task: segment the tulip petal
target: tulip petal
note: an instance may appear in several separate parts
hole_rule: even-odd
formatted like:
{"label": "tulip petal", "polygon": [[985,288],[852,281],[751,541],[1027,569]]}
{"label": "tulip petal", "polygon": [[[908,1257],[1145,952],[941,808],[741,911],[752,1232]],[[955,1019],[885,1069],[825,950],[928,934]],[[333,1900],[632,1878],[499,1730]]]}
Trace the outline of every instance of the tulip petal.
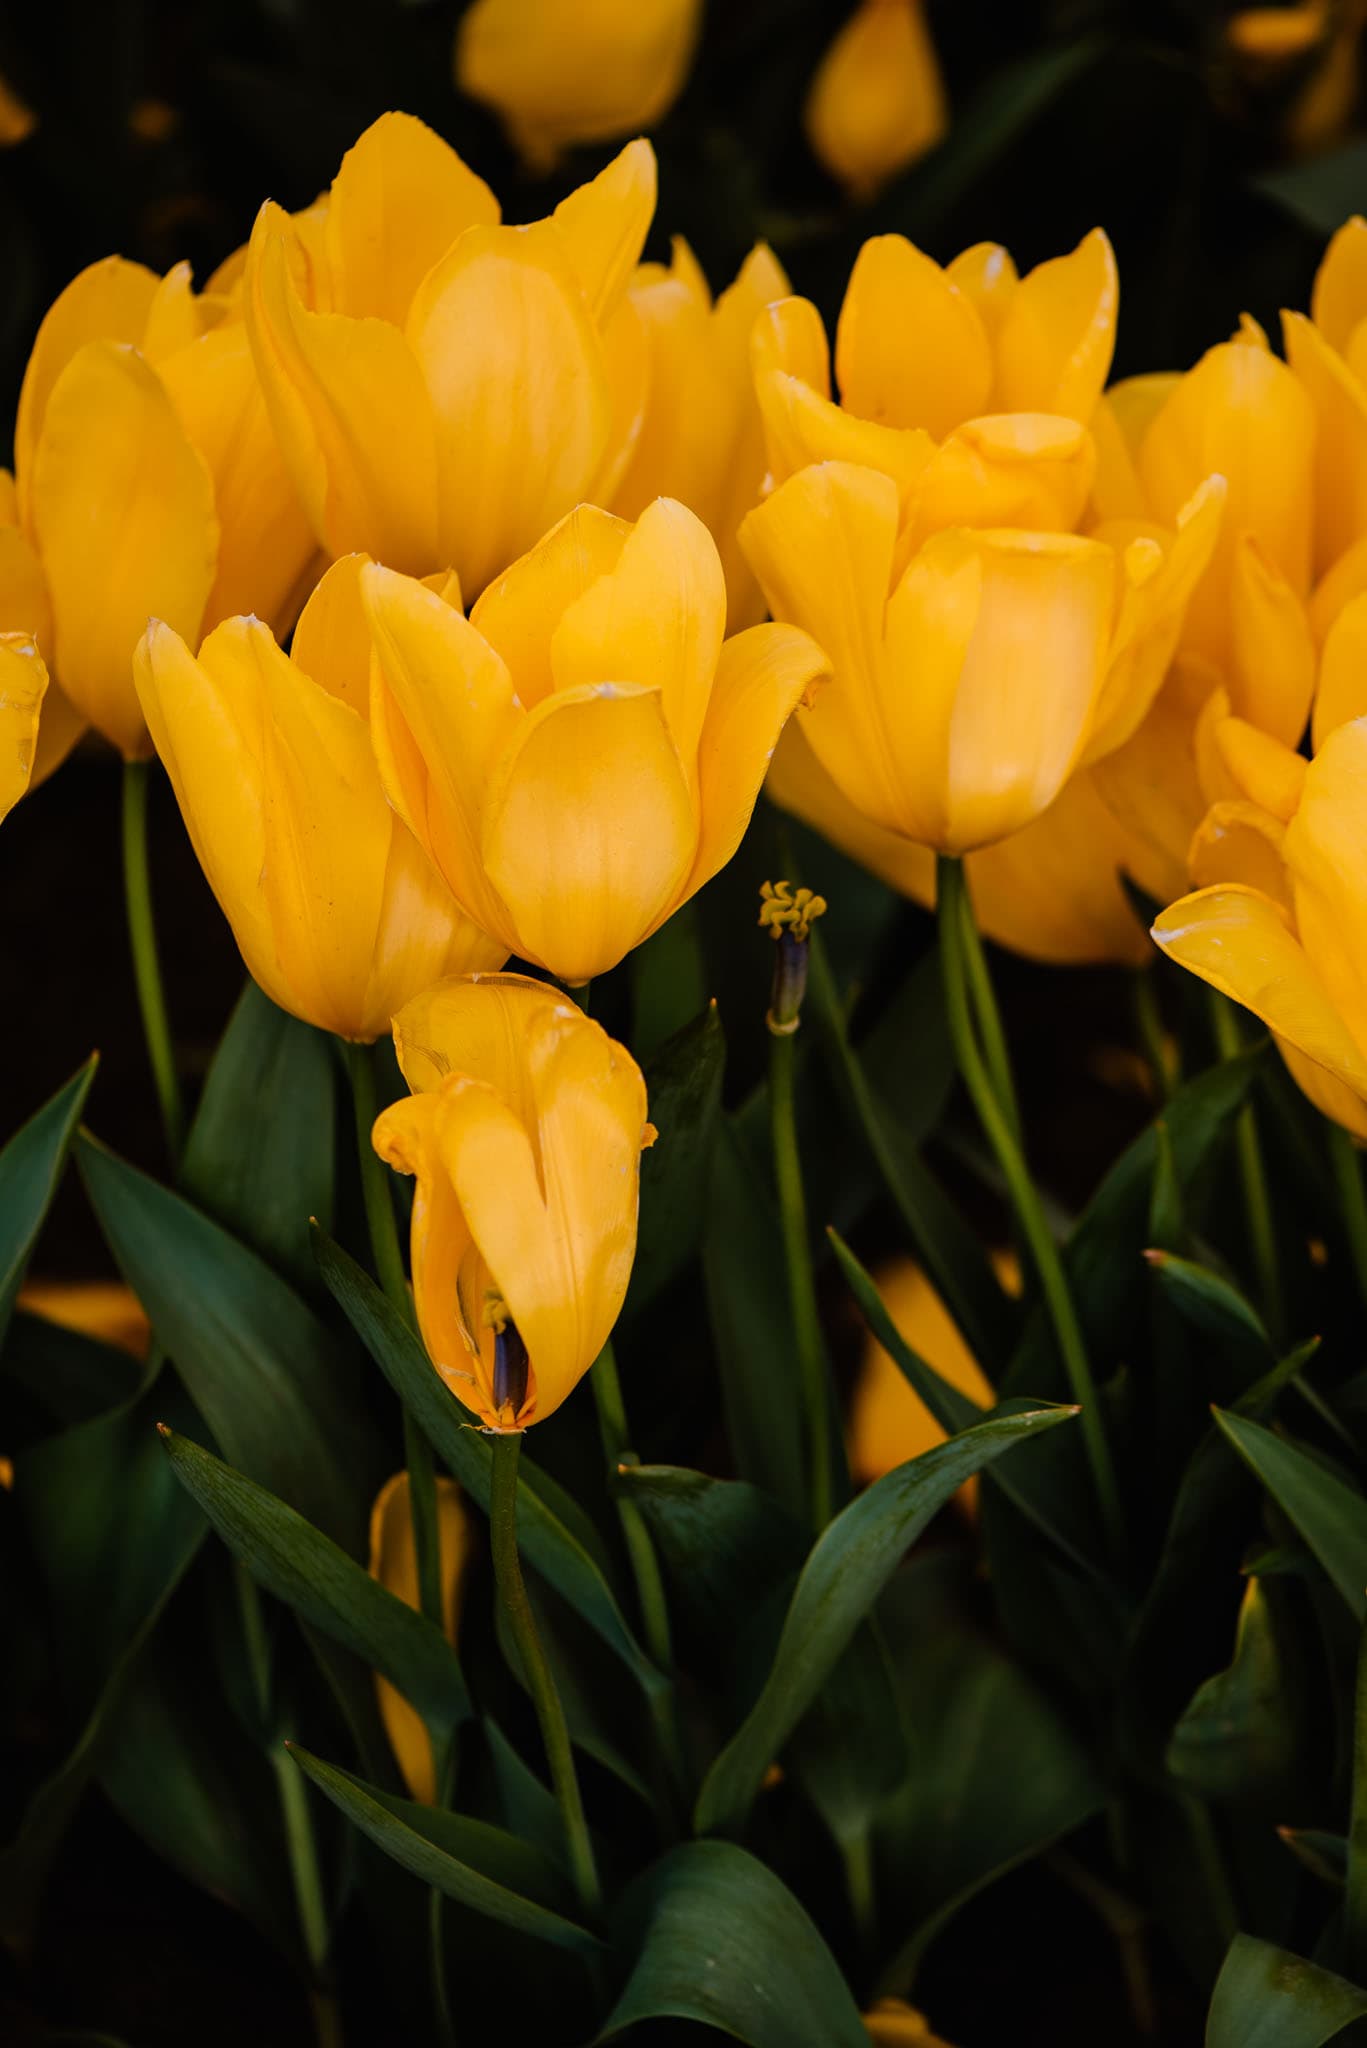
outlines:
{"label": "tulip petal", "polygon": [[1293,818],[1303,797],[1308,764],[1302,754],[1237,716],[1223,716],[1214,723],[1212,737],[1223,766],[1240,795],[1285,825]]}
{"label": "tulip petal", "polygon": [[370,717],[371,628],[362,595],[361,576],[370,559],[363,554],[351,554],[333,563],[316,585],[300,615],[291,644],[290,661],[317,686],[349,706],[364,722]]}
{"label": "tulip petal", "polygon": [[1367,811],[1362,798],[1367,785],[1367,720],[1355,720],[1332,731],[1308,767],[1299,804],[1285,834],[1285,858],[1294,880],[1295,918],[1301,940],[1347,1028],[1367,1045],[1367,934],[1365,930],[1363,877],[1367,870]]}
{"label": "tulip petal", "polygon": [[1316,679],[1316,653],[1305,605],[1275,568],[1251,535],[1245,535],[1233,549],[1230,586],[1230,644],[1227,680],[1234,712],[1292,747],[1300,741],[1308,717]]}
{"label": "tulip petal", "polygon": [[1310,599],[1309,616],[1312,633],[1319,645],[1323,645],[1330,629],[1342,610],[1357,596],[1367,592],[1367,531],[1343,553],[1317,584]]}
{"label": "tulip petal", "polygon": [[132,680],[132,656],[150,613],[188,637],[196,637],[215,572],[218,538],[210,472],[184,433],[161,381],[132,348],[95,341],[73,355],[49,396],[36,461],[32,496],[34,529],[56,620],[53,660],[65,691],[85,716],[130,759],[150,751]]}
{"label": "tulip petal", "polygon": [[1285,825],[1257,804],[1240,800],[1225,800],[1212,805],[1194,836],[1187,861],[1191,881],[1198,890],[1230,882],[1246,886],[1275,901],[1289,916],[1292,912],[1291,888],[1283,857]]}
{"label": "tulip petal", "polygon": [[505,942],[486,933],[459,906],[421,845],[400,818],[392,816],[388,856],[383,872],[379,922],[371,943],[368,972],[345,1035],[367,1043],[388,1033],[397,1010],[415,993],[455,974],[487,973],[502,968],[510,950]]}
{"label": "tulip petal", "polygon": [[974,304],[933,261],[901,235],[881,235],[866,240],[853,267],[837,327],[835,362],[843,407],[864,420],[899,428],[922,427],[938,440],[967,419],[985,412],[992,381],[992,353]]}
{"label": "tulip petal", "polygon": [[47,671],[33,637],[18,633],[0,633],[0,821],[29,788],[34,766],[41,710],[48,685]]}
{"label": "tulip petal", "polygon": [[43,650],[52,648],[52,612],[41,564],[22,528],[16,525],[0,524],[0,632],[29,633]]}
{"label": "tulip petal", "polygon": [[1094,443],[1086,429],[1059,415],[1020,413],[975,419],[954,430],[916,478],[906,509],[898,560],[904,563],[930,533],[952,526],[986,527],[1016,526],[1045,531],[1072,531],[1078,524],[1092,484],[1096,461]]}
{"label": "tulip petal", "polygon": [[1367,1144],[1367,1102],[1346,1082],[1274,1034],[1274,1040],[1292,1078],[1314,1107],[1347,1130],[1362,1143]]}
{"label": "tulip petal", "polygon": [[1330,240],[1313,285],[1311,301],[1312,319],[1330,347],[1344,353],[1356,328],[1367,315],[1367,220],[1356,214],[1342,225]]}
{"label": "tulip petal", "polygon": [[413,351],[427,383],[437,424],[442,555],[457,568],[466,593],[475,593],[535,541],[584,494],[603,461],[614,421],[602,347],[558,231],[550,222],[523,229],[471,228],[424,282],[415,299],[407,327]]}
{"label": "tulip petal", "polygon": [[1312,723],[1312,747],[1317,754],[1330,732],[1348,721],[1367,715],[1367,592],[1352,599],[1335,620],[1324,642]]}
{"label": "tulip petal", "polygon": [[[384,1484],[371,1510],[368,1571],[385,1589],[414,1610],[422,1609],[409,1474],[402,1470]],[[449,1640],[456,1641],[461,1600],[461,1584],[473,1547],[471,1521],[456,1481],[440,1475],[436,1479],[437,1578],[441,1596],[442,1625]],[[430,1737],[421,1716],[388,1680],[376,1673],[376,1694],[388,1737],[411,1797],[421,1803],[434,1804],[438,1792]]]}
{"label": "tulip petal", "polygon": [[1192,836],[1216,791],[1205,788],[1199,769],[1201,750],[1198,737],[1203,708],[1216,693],[1223,698],[1218,672],[1191,656],[1177,656],[1147,714],[1127,741],[1095,762],[1088,770],[1109,810],[1132,841],[1148,850],[1143,869],[1131,858],[1126,868],[1155,900],[1170,900],[1182,894],[1188,883],[1186,862]]}
{"label": "tulip petal", "polygon": [[661,691],[627,682],[604,681],[550,696],[526,716],[516,743],[497,771],[482,821],[482,845],[487,876],[508,906],[517,932],[516,950],[571,984],[589,980],[612,967],[649,931],[676,896],[692,861],[697,837],[696,813],[664,715]]}
{"label": "tulip petal", "polygon": [[301,299],[289,259],[294,230],[279,208],[268,202],[258,215],[250,246],[243,303],[247,329],[275,433],[320,544],[333,555],[366,551],[400,568],[423,572],[438,563],[436,453],[431,407],[420,370],[400,330],[383,321],[309,310]]}
{"label": "tulip petal", "polygon": [[1282,315],[1287,361],[1309,396],[1317,422],[1315,459],[1317,507],[1315,538],[1315,565],[1322,574],[1367,527],[1367,391],[1316,327],[1300,314],[1287,311]]}
{"label": "tulip petal", "polygon": [[818,69],[804,108],[804,125],[814,153],[857,199],[869,199],[895,174],[921,157],[941,139],[947,126],[946,97],[935,48],[921,0],[861,0],[835,37]]}
{"label": "tulip petal", "polygon": [[452,1073],[464,1073],[486,1081],[529,1127],[535,1122],[535,1103],[529,1091],[529,1071],[522,1054],[523,1039],[532,1021],[549,1004],[563,1000],[543,982],[521,974],[491,973],[460,977],[427,988],[407,1002],[393,1019],[394,1044],[403,1077],[414,1094],[434,1092]]}
{"label": "tulip petal", "polygon": [[469,1225],[440,1157],[437,1134],[444,1107],[436,1094],[399,1099],[383,1111],[373,1127],[372,1142],[378,1155],[397,1171],[415,1176],[410,1243],[414,1302],[425,1345],[438,1375],[467,1410],[488,1422],[488,1394],[479,1390],[479,1363],[462,1321],[459,1279],[468,1266],[473,1248]]}
{"label": "tulip petal", "polygon": [[[616,570],[632,530],[626,521],[589,505],[581,505],[562,519],[539,543],[487,586],[473,608],[470,623],[500,655],[512,676],[519,702],[530,710],[557,687],[552,668],[552,642],[563,617],[593,586]],[[585,681],[632,673],[610,664]]]}
{"label": "tulip petal", "polygon": [[654,214],[657,190],[657,165],[652,145],[643,136],[629,142],[598,176],[576,188],[557,205],[552,216],[573,270],[580,283],[592,318],[601,328],[621,301],[639,258]]}
{"label": "tulip petal", "polygon": [[468,226],[498,224],[501,209],[492,191],[435,132],[411,115],[388,111],[373,123],[345,155],[331,188],[323,236],[331,277],[333,310],[356,317],[376,316],[402,329],[417,286]]}
{"label": "tulip petal", "polygon": [[993,396],[997,409],[1054,412],[1086,422],[1105,384],[1112,357],[1119,298],[1119,283],[1113,248],[1100,228],[1088,234],[1071,254],[1042,263],[1024,277],[1012,296],[997,344],[997,373]]}
{"label": "tulip petal", "polygon": [[611,398],[612,416],[604,452],[589,493],[597,503],[613,503],[643,429],[652,386],[652,366],[650,343],[640,311],[633,299],[625,299],[617,305],[602,331],[603,362]]}
{"label": "tulip petal", "polygon": [[946,268],[946,276],[972,302],[991,343],[998,336],[1019,283],[1019,273],[1008,251],[1000,244],[983,242],[971,246],[950,261]]}

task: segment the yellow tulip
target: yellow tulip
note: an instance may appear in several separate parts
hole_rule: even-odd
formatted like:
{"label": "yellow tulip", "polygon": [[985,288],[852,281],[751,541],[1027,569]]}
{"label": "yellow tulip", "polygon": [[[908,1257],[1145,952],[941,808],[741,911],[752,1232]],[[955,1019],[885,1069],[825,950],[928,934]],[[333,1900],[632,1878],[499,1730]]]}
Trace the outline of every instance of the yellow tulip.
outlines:
{"label": "yellow tulip", "polygon": [[148,1317],[133,1291],[123,1283],[107,1281],[64,1281],[32,1279],[26,1282],[18,1295],[18,1306],[48,1321],[126,1351],[139,1360],[146,1357],[150,1336]]}
{"label": "yellow tulip", "polygon": [[194,295],[188,264],[178,265],[161,280],[142,266],[111,257],[80,273],[57,298],[39,328],[21,390],[15,433],[16,476],[0,492],[0,630],[31,634],[52,673],[43,708],[35,780],[56,764],[89,722],[132,760],[151,751],[132,681],[132,654],[150,614],[163,618],[192,643],[230,612],[252,609],[288,628],[314,548],[303,514],[280,458],[234,303],[218,294]]}
{"label": "yellow tulip", "polygon": [[303,610],[288,659],[260,620],[235,618],[214,629],[195,657],[180,634],[154,621],[137,650],[134,667],[138,696],[156,747],[168,771],[196,853],[252,974],[273,1001],[308,1022],[360,1042],[382,1035],[402,1003],[444,974],[500,965],[507,952],[462,917],[415,840],[385,800],[367,731],[368,645],[358,586],[365,562],[355,557],[334,564]]}
{"label": "yellow tulip", "polygon": [[1091,774],[1098,794],[1133,850],[1125,862],[1126,870],[1155,901],[1169,901],[1187,888],[1189,848],[1209,804],[1224,792],[1212,748],[1213,725],[1229,714],[1229,698],[1216,671],[1196,656],[1179,655],[1171,666],[1146,718],[1122,746],[1096,763]]}
{"label": "yellow tulip", "polygon": [[790,287],[781,266],[763,243],[753,250],[730,287],[713,304],[707,282],[685,241],[675,238],[671,267],[644,264],[635,273],[629,297],[643,325],[649,352],[648,399],[639,435],[610,509],[633,520],[659,495],[677,499],[698,515],[712,532],[722,559],[728,595],[727,630],[738,631],[763,619],[765,604],[737,542],[740,521],[761,495],[766,467],[761,423],[750,368],[750,339],[756,317],[768,303],[785,295]]}
{"label": "yellow tulip", "polygon": [[792,476],[743,522],[742,542],[776,617],[804,626],[826,650],[834,677],[802,720],[803,736],[846,800],[876,827],[945,853],[966,853],[1016,832],[1048,810],[1076,766],[1127,738],[1162,681],[1191,581],[1208,555],[1218,520],[1218,490],[1206,487],[1168,549],[1146,535],[1119,550],[1096,540],[1045,532],[951,530],[931,536],[898,574],[898,491],[887,474],[829,461]]}
{"label": "yellow tulip", "polygon": [[1119,289],[1113,253],[1104,233],[1097,229],[1069,256],[1041,264],[1022,280],[1004,248],[977,244],[944,269],[897,234],[867,240],[854,264],[837,327],[834,365],[841,400],[832,399],[830,353],[820,315],[808,301],[794,297],[771,305],[755,327],[752,357],[770,470],[778,483],[814,461],[839,460],[879,469],[895,480],[906,549],[944,526],[1016,526],[1067,532],[1076,526],[1088,499],[1096,453],[1087,427],[1108,373],[1114,341]]}
{"label": "yellow tulip", "polygon": [[[400,1470],[385,1483],[372,1506],[368,1571],[385,1589],[416,1611],[422,1608],[408,1473]],[[421,1716],[387,1679],[375,1673],[376,1694],[386,1732],[412,1799],[434,1805],[438,1793],[430,1736]],[[457,1482],[440,1475],[435,1479],[439,1570],[443,1626],[450,1642],[457,1642],[463,1578],[472,1546],[471,1522]]]}
{"label": "yellow tulip", "polygon": [[[944,1441],[947,1436],[884,1347],[870,1333],[867,1337],[850,1412],[849,1439],[851,1469],[858,1483],[869,1485],[903,1463]],[[877,1276],[878,1291],[894,1324],[906,1343],[957,1389],[985,1411],[994,1406],[997,1398],[929,1279],[911,1259],[900,1259]],[[1019,1270],[1012,1260],[997,1262],[1005,1278],[1009,1272],[1019,1290]],[[972,1481],[962,1492],[970,1505],[975,1491]]]}
{"label": "yellow tulip", "polygon": [[1320,574],[1326,573],[1367,530],[1367,222],[1356,215],[1333,236],[1313,285],[1311,318],[1290,310],[1282,315],[1287,359],[1310,402],[1317,431],[1315,453],[1315,567]]}
{"label": "yellow tulip", "polygon": [[414,1094],[384,1111],[374,1127],[374,1147],[392,1167],[416,1177],[411,1242],[414,1293],[420,1328],[435,1368],[455,1396],[489,1431],[519,1430],[554,1413],[593,1363],[612,1330],[624,1299],[636,1244],[640,1151],[653,1140],[642,1077],[631,1056],[568,998],[542,983],[512,974],[450,981],[414,999],[395,1017],[394,1034],[401,1069]]}
{"label": "yellow tulip", "polygon": [[34,776],[40,729],[40,715],[50,685],[47,670],[32,635],[0,632],[0,821],[27,790]]}
{"label": "yellow tulip", "polygon": [[644,409],[647,362],[641,323],[625,294],[655,207],[655,159],[647,142],[632,142],[597,179],[570,194],[550,217],[526,227],[502,226],[495,196],[436,135],[410,116],[388,113],[367,130],[346,156],[325,201],[294,220],[271,201],[259,213],[246,256],[243,290],[248,331],[276,434],[319,543],[331,557],[364,550],[395,568],[419,575],[453,566],[471,597],[583,497],[611,497]]}
{"label": "yellow tulip", "polygon": [[889,1998],[880,2000],[869,2011],[862,2015],[865,2028],[876,2048],[951,2048],[949,2044],[930,2030],[929,2024],[921,2013],[902,2000]]}
{"label": "yellow tulip", "polygon": [[485,590],[469,618],[412,579],[372,566],[361,577],[376,653],[370,722],[381,776],[391,801],[430,854],[464,912],[511,952],[577,984],[608,970],[659,926],[731,857],[747,825],[778,734],[795,704],[825,671],[824,658],[807,635],[785,626],[759,625],[723,643],[726,597],[717,549],[702,524],[682,506],[661,498],[634,524],[582,506]]}
{"label": "yellow tulip", "polygon": [[807,98],[804,120],[808,137],[818,159],[860,200],[871,198],[886,182],[930,150],[947,131],[947,110],[943,81],[921,0],[860,0],[823,57]]}
{"label": "yellow tulip", "polygon": [[496,109],[516,146],[535,169],[549,169],[569,145],[610,140],[655,126],[678,97],[691,63],[701,21],[703,0],[474,0],[459,24],[455,56],[456,81],[460,90]]}

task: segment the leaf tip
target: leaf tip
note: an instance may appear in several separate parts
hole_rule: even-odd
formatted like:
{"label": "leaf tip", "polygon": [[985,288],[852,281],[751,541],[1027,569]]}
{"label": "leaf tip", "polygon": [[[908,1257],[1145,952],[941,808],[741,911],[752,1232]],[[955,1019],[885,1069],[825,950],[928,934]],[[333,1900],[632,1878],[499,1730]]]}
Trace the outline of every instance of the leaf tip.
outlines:
{"label": "leaf tip", "polygon": [[1145,1262],[1155,1269],[1159,1269],[1168,1263],[1171,1255],[1166,1251],[1160,1248],[1150,1247],[1143,1250],[1141,1255]]}
{"label": "leaf tip", "polygon": [[155,1425],[158,1434],[163,1441],[169,1442],[173,1433],[169,1426],[159,1420]]}

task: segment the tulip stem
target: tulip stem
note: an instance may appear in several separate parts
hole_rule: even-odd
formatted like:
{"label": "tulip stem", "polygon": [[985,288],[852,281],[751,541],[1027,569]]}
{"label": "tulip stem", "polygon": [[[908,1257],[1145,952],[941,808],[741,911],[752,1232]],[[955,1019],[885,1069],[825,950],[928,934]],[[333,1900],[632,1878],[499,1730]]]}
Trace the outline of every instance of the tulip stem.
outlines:
{"label": "tulip stem", "polygon": [[796,1032],[771,1033],[769,1075],[772,1146],[790,1304],[797,1352],[796,1364],[806,1413],[809,1442],[812,1521],[818,1533],[825,1529],[834,1511],[828,1371],[821,1335],[796,1125],[794,1084]]}
{"label": "tulip stem", "polygon": [[[663,1579],[654,1548],[636,1503],[619,1496],[616,1504],[636,1586],[647,1646],[654,1661],[666,1675],[673,1667],[672,1639]],[[628,1427],[614,1347],[610,1339],[604,1344],[590,1376],[595,1398],[601,1438],[610,1468],[638,1461],[628,1446]]]}
{"label": "tulip stem", "polygon": [[601,1892],[562,1703],[525,1588],[517,1543],[517,1486],[521,1444],[521,1432],[491,1433],[490,1540],[496,1581],[513,1632],[538,1719],[556,1797],[560,1807],[577,1893],[585,1911],[596,1918],[601,1906]]}
{"label": "tulip stem", "polygon": [[125,761],[123,771],[122,800],[122,843],[126,911],[136,988],[144,1034],[172,1166],[178,1167],[185,1134],[184,1107],[177,1074],[160,968],[151,894],[147,827],[151,764],[147,761]]}
{"label": "tulip stem", "polygon": [[1010,1059],[1000,1011],[996,1002],[964,872],[959,863],[961,916],[960,921],[961,956],[970,1000],[986,1066],[996,1098],[1018,1149],[1023,1149],[1022,1125],[1013,1081]]}
{"label": "tulip stem", "polygon": [[1164,1028],[1154,975],[1147,966],[1133,969],[1134,1014],[1143,1053],[1151,1073],[1154,1097],[1160,1106],[1168,1100],[1176,1079]]}
{"label": "tulip stem", "polygon": [[[1281,1342],[1285,1327],[1285,1310],[1276,1237],[1255,1112],[1252,1102],[1246,1102],[1237,1115],[1235,1137],[1248,1231],[1258,1278],[1263,1316],[1274,1342]],[[1237,1012],[1229,1000],[1212,991],[1211,1006],[1216,1046],[1222,1062],[1237,1058],[1244,1048]]]}
{"label": "tulip stem", "polygon": [[1328,1125],[1328,1139],[1331,1163],[1340,1200],[1341,1217],[1347,1237],[1358,1289],[1367,1301],[1367,1198],[1364,1194],[1361,1166],[1357,1147],[1347,1131],[1331,1121]]}
{"label": "tulip stem", "polygon": [[[960,859],[941,855],[937,865],[937,906],[948,1022],[960,1071],[1004,1178],[1015,1214],[1034,1263],[1072,1393],[1079,1407],[1084,1440],[1102,1516],[1113,1553],[1118,1560],[1124,1553],[1124,1526],[1117,1481],[1083,1336],[1062,1264],[1018,1141],[1000,1104],[974,1030],[968,994],[969,975],[962,942],[965,920],[972,912]],[[984,973],[986,999],[992,1001],[990,983]]]}

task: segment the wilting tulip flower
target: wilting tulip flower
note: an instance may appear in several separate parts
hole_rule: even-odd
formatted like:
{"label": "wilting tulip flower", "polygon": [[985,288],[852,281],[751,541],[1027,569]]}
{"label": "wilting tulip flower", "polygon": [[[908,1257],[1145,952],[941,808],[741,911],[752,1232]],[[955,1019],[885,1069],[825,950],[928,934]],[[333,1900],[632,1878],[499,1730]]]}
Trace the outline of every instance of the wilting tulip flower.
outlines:
{"label": "wilting tulip flower", "polygon": [[836,332],[834,366],[841,399],[832,400],[828,343],[819,314],[808,301],[795,297],[772,305],[754,328],[754,368],[771,472],[778,483],[810,463],[836,459],[879,469],[895,480],[906,548],[945,526],[1016,526],[1068,532],[1078,524],[1092,483],[1096,457],[1087,425],[1105,383],[1114,343],[1119,284],[1109,241],[1096,229],[1071,255],[1042,264],[1021,279],[1003,247],[977,244],[944,269],[897,234],[867,240],[854,264]]}
{"label": "wilting tulip flower", "polygon": [[931,2031],[929,2024],[920,2012],[900,1999],[881,1999],[862,2017],[865,2029],[876,2048],[952,2048],[950,2044]]}
{"label": "wilting tulip flower", "polygon": [[732,285],[713,304],[707,282],[685,241],[675,238],[671,267],[641,265],[633,278],[629,299],[642,321],[649,352],[648,400],[639,435],[610,509],[635,519],[656,496],[682,501],[708,525],[721,555],[728,593],[728,631],[737,631],[764,618],[765,604],[738,544],[738,524],[761,495],[766,466],[762,429],[750,367],[750,342],[755,319],[767,304],[790,289],[782,267],[762,243],[750,253]]}
{"label": "wilting tulip flower", "polygon": [[569,195],[549,218],[525,227],[502,226],[495,196],[435,134],[409,116],[388,113],[367,130],[345,157],[326,200],[296,220],[268,201],[257,218],[247,255],[243,290],[248,331],[279,442],[321,546],[333,557],[358,550],[417,575],[454,567],[468,599],[582,498],[610,500],[645,404],[646,357],[640,321],[624,297],[655,207],[655,160],[647,142],[631,143],[598,178]]}
{"label": "wilting tulip flower", "polygon": [[455,58],[456,82],[461,90],[495,108],[518,148],[535,168],[549,168],[567,146],[610,139],[651,128],[677,99],[691,62],[702,14],[702,0],[529,0],[475,0],[459,22]]}
{"label": "wilting tulip flower", "polygon": [[700,521],[678,503],[657,499],[635,525],[582,506],[484,592],[469,619],[415,580],[372,566],[361,577],[376,652],[370,724],[388,796],[429,853],[464,911],[511,952],[577,984],[608,970],[659,926],[731,857],[746,827],[779,732],[793,707],[827,669],[822,652],[806,634],[787,626],[759,625],[723,643],[726,597],[717,549]]}
{"label": "wilting tulip flower", "polygon": [[411,1238],[413,1285],[420,1328],[433,1364],[453,1393],[490,1431],[517,1431],[554,1413],[598,1356],[619,1314],[630,1275],[636,1244],[640,1151],[653,1141],[642,1075],[629,1054],[564,995],[527,977],[495,974],[448,982],[414,999],[395,1018],[394,1035],[401,1069],[414,1094],[384,1111],[374,1127],[374,1147],[391,1166],[416,1177]]}
{"label": "wilting tulip flower", "polygon": [[946,99],[940,70],[921,0],[860,0],[821,61],[807,100],[804,119],[809,141],[819,160],[859,199],[870,198],[891,178],[921,157],[941,139],[947,127]]}
{"label": "wilting tulip flower", "polygon": [[229,297],[192,292],[189,265],[179,264],[162,279],[140,265],[110,257],[79,274],[58,297],[40,325],[21,390],[15,432],[16,475],[0,489],[0,629],[32,634],[51,672],[40,728],[38,775],[54,765],[90,722],[132,760],[152,751],[132,681],[132,654],[151,614],[163,618],[191,643],[231,611],[252,610],[289,626],[314,545],[274,441],[241,322]]}
{"label": "wilting tulip flower", "polygon": [[[370,1520],[369,1572],[383,1587],[415,1611],[422,1608],[408,1473],[400,1470],[387,1481],[374,1502]],[[387,1734],[412,1799],[427,1804],[435,1803],[438,1791],[430,1737],[423,1719],[403,1695],[381,1674],[375,1673],[376,1694]],[[459,1485],[440,1475],[435,1480],[439,1578],[443,1628],[454,1645],[458,1630],[463,1578],[471,1547],[471,1524]]]}
{"label": "wilting tulip flower", "polygon": [[173,784],[197,856],[255,979],[276,1004],[311,1023],[358,1042],[376,1039],[405,1000],[443,975],[502,964],[507,950],[464,919],[418,844],[385,800],[368,732],[368,641],[358,591],[362,561],[352,557],[333,566],[303,610],[288,659],[260,620],[235,618],[215,629],[195,656],[171,626],[154,621],[137,650],[134,679],[146,722]]}
{"label": "wilting tulip flower", "polygon": [[1197,494],[1169,548],[1146,536],[1120,551],[1095,540],[1048,532],[952,530],[932,535],[898,574],[898,491],[889,476],[833,461],[800,471],[746,518],[741,539],[775,615],[805,627],[826,650],[834,677],[801,721],[805,740],[847,801],[874,825],[919,845],[958,855],[1007,837],[1047,811],[1075,768],[1128,738],[1151,701],[1168,663],[1191,584],[1208,558],[1219,516],[1218,487]]}

